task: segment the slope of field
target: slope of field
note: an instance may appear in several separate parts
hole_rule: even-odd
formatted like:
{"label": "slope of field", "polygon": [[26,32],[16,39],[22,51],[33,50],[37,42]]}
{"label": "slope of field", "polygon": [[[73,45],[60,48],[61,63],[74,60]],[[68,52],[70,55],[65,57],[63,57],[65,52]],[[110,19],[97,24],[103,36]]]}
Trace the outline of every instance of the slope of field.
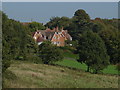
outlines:
{"label": "slope of field", "polygon": [[[4,87],[9,88],[117,88],[118,86],[118,76],[102,75],[96,74],[92,74],[81,71],[69,69],[68,68],[64,68],[59,66],[55,66],[42,64],[34,64],[29,62],[19,61],[14,61],[14,63],[8,68],[8,72],[9,71],[16,75],[16,77],[12,75],[11,74],[11,78],[6,78],[4,76]],[[8,74],[6,74],[7,77],[10,75]]]}
{"label": "slope of field", "polygon": [[[83,63],[82,64],[78,62],[74,59],[70,58],[65,58],[65,59],[61,61],[55,62],[55,64],[62,66],[64,66],[72,68],[80,69],[86,71],[87,67],[87,65]],[[114,74],[118,75],[118,70],[117,70],[115,65],[109,65],[108,67],[101,71],[105,74]]]}

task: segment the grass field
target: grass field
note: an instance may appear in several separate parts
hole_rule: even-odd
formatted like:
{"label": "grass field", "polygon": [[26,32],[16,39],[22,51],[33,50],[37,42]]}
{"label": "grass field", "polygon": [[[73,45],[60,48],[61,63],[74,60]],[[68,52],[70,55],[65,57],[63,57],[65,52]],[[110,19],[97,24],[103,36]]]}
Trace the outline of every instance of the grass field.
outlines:
{"label": "grass field", "polygon": [[[73,68],[80,69],[85,71],[87,68],[86,64],[82,63],[84,64],[78,63],[78,62],[74,60],[64,59],[63,61],[59,61],[54,64],[56,64],[61,66],[65,66]],[[118,70],[116,70],[116,66],[112,65],[110,65],[102,71],[104,74],[118,74]]]}
{"label": "grass field", "polygon": [[[63,61],[59,61],[54,63],[61,66],[71,67],[72,68],[80,69],[85,71],[87,68],[86,64],[82,63],[82,64],[77,62],[77,61],[75,60],[79,58],[78,54],[74,54],[70,51],[67,51],[63,53],[64,57],[65,57]],[[118,75],[119,74],[117,69],[116,71],[116,66],[114,65],[109,65],[108,67],[101,71],[105,74],[113,74]]]}
{"label": "grass field", "polygon": [[[118,76],[114,75],[106,75],[92,74],[79,70],[75,70],[69,69],[65,67],[56,66],[40,64],[34,64],[29,62],[19,61],[14,61],[14,63],[8,68],[7,72],[3,78],[4,82],[4,87],[9,88],[118,88]],[[13,75],[9,73],[12,72],[13,74]],[[8,78],[4,77],[6,76],[10,78]],[[70,62],[69,65],[71,64]]]}

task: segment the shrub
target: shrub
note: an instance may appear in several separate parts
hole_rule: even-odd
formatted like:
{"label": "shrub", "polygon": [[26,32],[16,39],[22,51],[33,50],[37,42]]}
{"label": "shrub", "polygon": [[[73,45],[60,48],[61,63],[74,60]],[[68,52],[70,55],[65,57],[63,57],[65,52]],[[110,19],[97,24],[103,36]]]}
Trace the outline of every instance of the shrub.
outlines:
{"label": "shrub", "polygon": [[55,62],[63,59],[63,54],[61,50],[56,46],[52,44],[50,43],[52,42],[46,41],[42,43],[39,47],[39,55],[42,60],[44,64],[52,64],[50,63]]}

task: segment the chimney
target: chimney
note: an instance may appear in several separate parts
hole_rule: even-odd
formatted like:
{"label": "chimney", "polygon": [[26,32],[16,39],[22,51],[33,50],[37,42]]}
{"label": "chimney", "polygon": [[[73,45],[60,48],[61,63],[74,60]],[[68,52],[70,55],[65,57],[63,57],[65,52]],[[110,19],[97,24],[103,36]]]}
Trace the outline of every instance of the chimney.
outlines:
{"label": "chimney", "polygon": [[55,28],[52,29],[55,30]]}
{"label": "chimney", "polygon": [[56,32],[58,32],[58,25],[56,28]]}

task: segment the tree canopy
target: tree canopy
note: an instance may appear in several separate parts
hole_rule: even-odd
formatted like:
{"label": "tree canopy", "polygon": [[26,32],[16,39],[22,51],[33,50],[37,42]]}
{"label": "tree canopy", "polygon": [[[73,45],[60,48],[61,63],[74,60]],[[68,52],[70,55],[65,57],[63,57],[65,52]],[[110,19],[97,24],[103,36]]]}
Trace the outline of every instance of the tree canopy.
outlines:
{"label": "tree canopy", "polygon": [[61,50],[56,46],[52,44],[50,43],[52,42],[46,41],[42,43],[39,47],[39,55],[42,60],[44,64],[50,64],[56,61],[62,60],[63,58],[63,54]]}
{"label": "tree canopy", "polygon": [[88,66],[88,70],[87,70],[88,72],[90,67],[92,69],[94,73],[96,73],[101,70],[108,66],[109,64],[109,56],[108,56],[106,48],[104,43],[100,37],[95,33],[94,33],[91,31],[85,31],[84,33],[79,36],[79,41],[78,45],[79,44],[77,48],[79,56],[79,59],[77,61],[82,63],[82,62],[86,64]]}
{"label": "tree canopy", "polygon": [[46,29],[44,25],[42,23],[36,22],[35,21],[28,24],[29,29],[30,27],[31,32],[33,32],[37,30],[45,30]]}
{"label": "tree canopy", "polygon": [[2,22],[3,20],[2,25],[2,49],[3,49],[2,53],[3,65],[3,69],[9,66],[9,63],[7,63],[11,60],[28,60],[32,59],[35,55],[35,54],[37,51],[37,47],[38,47],[35,43],[31,35],[31,33],[28,27],[27,27],[23,25],[18,21],[12,20],[14,19],[9,19],[3,12],[2,15]]}

